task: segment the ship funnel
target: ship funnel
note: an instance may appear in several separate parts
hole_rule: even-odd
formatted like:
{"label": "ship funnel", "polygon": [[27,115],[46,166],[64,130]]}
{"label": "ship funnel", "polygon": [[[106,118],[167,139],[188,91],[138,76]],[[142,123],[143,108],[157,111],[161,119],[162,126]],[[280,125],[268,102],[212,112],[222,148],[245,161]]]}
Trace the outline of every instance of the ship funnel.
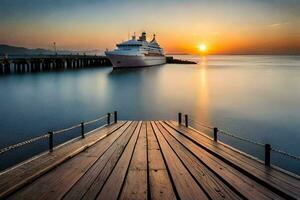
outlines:
{"label": "ship funnel", "polygon": [[157,43],[155,37],[157,35],[153,34],[153,39],[149,42],[152,43]]}
{"label": "ship funnel", "polygon": [[136,39],[135,32],[134,33],[133,37],[132,35],[132,40],[135,40]]}
{"label": "ship funnel", "polygon": [[146,41],[146,32],[142,32],[141,37],[140,35],[139,40],[144,41]]}

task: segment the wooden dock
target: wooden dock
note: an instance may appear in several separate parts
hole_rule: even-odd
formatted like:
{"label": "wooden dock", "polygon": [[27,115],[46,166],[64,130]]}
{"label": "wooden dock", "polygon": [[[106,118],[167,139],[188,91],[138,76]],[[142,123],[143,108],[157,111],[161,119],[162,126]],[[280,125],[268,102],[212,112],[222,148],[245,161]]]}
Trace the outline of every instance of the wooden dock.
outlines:
{"label": "wooden dock", "polygon": [[256,199],[300,199],[300,178],[277,168],[267,166],[260,162],[222,143],[214,141],[203,134],[191,128],[180,125],[174,121],[117,121],[119,122],[104,127],[86,135],[83,139],[76,139],[64,145],[57,147],[51,152],[47,152],[1,173],[0,178],[0,199],[125,199]]}
{"label": "wooden dock", "polygon": [[107,66],[111,66],[111,62],[109,60],[106,56],[88,55],[33,55],[29,56],[22,56],[16,57],[0,58],[0,74],[20,73],[31,72],[56,71],[80,69],[94,67]]}

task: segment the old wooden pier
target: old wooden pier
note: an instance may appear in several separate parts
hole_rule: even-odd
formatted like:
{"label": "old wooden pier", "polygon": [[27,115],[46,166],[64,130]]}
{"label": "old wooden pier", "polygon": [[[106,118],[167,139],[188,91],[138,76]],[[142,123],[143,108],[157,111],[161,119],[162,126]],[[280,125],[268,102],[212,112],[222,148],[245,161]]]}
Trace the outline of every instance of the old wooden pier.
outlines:
{"label": "old wooden pier", "polygon": [[[81,137],[66,144],[53,149],[50,144],[50,151],[3,172],[0,176],[0,198],[15,199],[138,199],[263,199],[300,199],[300,178],[295,175],[261,162],[222,143],[217,141],[190,127],[186,115],[184,124],[181,123],[181,114],[179,121],[117,121],[117,115],[115,111],[113,123],[111,123],[109,114],[107,125],[88,134],[84,133],[84,123],[77,125],[81,128]],[[50,132],[48,137],[51,142],[51,135],[56,133]]]}
{"label": "old wooden pier", "polygon": [[104,56],[78,55],[43,55],[39,56],[31,56],[0,58],[0,74],[8,74],[13,72],[17,73],[34,72],[47,71],[54,70],[77,69],[90,67],[105,66],[110,66],[111,64],[108,58]]}

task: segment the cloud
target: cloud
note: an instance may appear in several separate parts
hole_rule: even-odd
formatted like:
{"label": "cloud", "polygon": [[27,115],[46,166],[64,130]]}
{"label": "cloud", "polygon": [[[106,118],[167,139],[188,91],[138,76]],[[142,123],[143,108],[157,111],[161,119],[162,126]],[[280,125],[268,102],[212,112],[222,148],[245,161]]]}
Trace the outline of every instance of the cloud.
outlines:
{"label": "cloud", "polygon": [[279,22],[277,23],[269,24],[268,27],[273,28],[278,28],[282,26],[288,25],[291,23],[289,22]]}
{"label": "cloud", "polygon": [[281,25],[281,23],[276,23],[268,25],[270,28],[274,28],[282,26]]}

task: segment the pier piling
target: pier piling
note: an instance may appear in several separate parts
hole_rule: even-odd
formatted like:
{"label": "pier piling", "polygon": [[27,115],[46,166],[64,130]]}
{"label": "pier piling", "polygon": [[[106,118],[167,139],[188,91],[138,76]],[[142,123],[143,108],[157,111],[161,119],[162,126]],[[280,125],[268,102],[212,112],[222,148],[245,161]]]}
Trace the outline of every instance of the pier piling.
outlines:
{"label": "pier piling", "polygon": [[53,150],[53,132],[48,132],[49,136],[49,152],[52,152]]}
{"label": "pier piling", "polygon": [[117,123],[117,117],[118,119],[117,115],[117,111],[114,111],[114,123]]}
{"label": "pier piling", "polygon": [[85,136],[84,133],[85,135],[84,128],[84,122],[82,122],[81,125],[81,137],[84,138],[85,138]]}
{"label": "pier piling", "polygon": [[178,113],[178,124],[180,125],[182,122],[182,113]]}
{"label": "pier piling", "polygon": [[111,114],[109,113],[107,113],[107,124],[109,125],[110,124],[110,120]]}
{"label": "pier piling", "polygon": [[188,115],[185,115],[185,127],[188,127]]}
{"label": "pier piling", "polygon": [[86,55],[34,55],[36,56],[27,57],[27,56],[15,58],[7,57],[9,58],[0,58],[0,74],[6,74],[11,73],[10,64],[13,64],[13,73],[37,72],[44,71],[57,70],[74,69],[78,69],[101,66],[107,66],[112,65],[106,56]]}
{"label": "pier piling", "polygon": [[218,136],[218,128],[216,127],[212,130],[214,130],[214,141],[216,141],[217,143],[218,138],[217,140]]}
{"label": "pier piling", "polygon": [[265,164],[266,166],[270,166],[270,162],[271,154],[270,156],[271,152],[271,145],[269,144],[265,144]]}

